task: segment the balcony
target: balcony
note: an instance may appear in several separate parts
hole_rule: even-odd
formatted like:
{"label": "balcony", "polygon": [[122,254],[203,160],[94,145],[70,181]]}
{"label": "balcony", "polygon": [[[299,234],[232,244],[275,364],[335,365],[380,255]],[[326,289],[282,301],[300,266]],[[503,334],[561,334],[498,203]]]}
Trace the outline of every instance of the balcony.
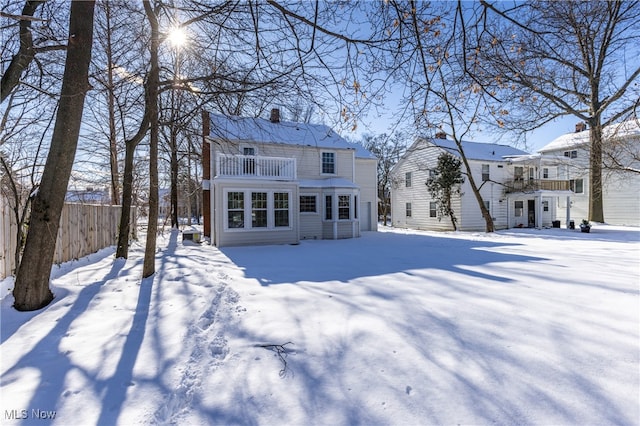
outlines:
{"label": "balcony", "polygon": [[569,191],[570,189],[569,181],[567,180],[532,179],[515,179],[513,180],[509,180],[504,183],[506,193],[526,192],[543,191]]}
{"label": "balcony", "polygon": [[216,177],[234,177],[271,180],[296,180],[296,158],[269,157],[240,155],[217,154],[216,159]]}

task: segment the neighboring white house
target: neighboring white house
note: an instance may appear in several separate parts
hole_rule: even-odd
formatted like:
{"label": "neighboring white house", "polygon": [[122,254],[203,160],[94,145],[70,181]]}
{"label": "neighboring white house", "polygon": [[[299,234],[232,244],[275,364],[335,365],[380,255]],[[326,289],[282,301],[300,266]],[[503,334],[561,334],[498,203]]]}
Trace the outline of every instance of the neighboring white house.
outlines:
{"label": "neighboring white house", "polygon": [[[640,127],[637,121],[628,121],[603,128],[603,196],[604,218],[606,223],[616,225],[640,226]],[[576,132],[562,135],[538,151],[543,156],[556,159],[559,165],[558,172],[562,179],[569,180],[574,194],[569,203],[571,217],[577,221],[588,217],[590,184],[589,161],[590,154],[589,133],[584,123],[577,123]],[[567,199],[559,199],[558,214],[567,207]]]}
{"label": "neighboring white house", "polygon": [[211,242],[217,246],[268,244],[294,244],[304,239],[335,239],[359,237],[361,231],[377,231],[376,174],[377,159],[360,145],[350,143],[325,125],[280,121],[278,109],[272,110],[270,119],[230,117],[211,114],[210,119],[210,131],[205,124],[205,147],[210,146],[209,170],[205,170],[204,200],[210,199],[210,213],[205,209],[205,222],[210,221],[204,233],[210,232]]}
{"label": "neighboring white house", "polygon": [[[560,214],[556,210],[559,203],[558,199],[572,196],[568,181],[559,179],[557,159],[530,155],[524,151],[510,146],[488,143],[462,142],[462,148],[471,167],[474,180],[480,188],[480,194],[492,217],[496,229],[515,227],[533,227],[552,226],[554,219]],[[461,158],[456,144],[441,133],[434,139],[421,138],[416,141],[393,169],[392,206],[392,226],[420,229],[441,230],[453,229],[449,218],[438,216],[437,203],[427,190],[426,183],[436,167],[438,156],[444,151]],[[480,208],[466,177],[460,188],[460,194],[454,197],[452,204],[457,219],[458,229],[465,231],[483,231],[486,226]]]}

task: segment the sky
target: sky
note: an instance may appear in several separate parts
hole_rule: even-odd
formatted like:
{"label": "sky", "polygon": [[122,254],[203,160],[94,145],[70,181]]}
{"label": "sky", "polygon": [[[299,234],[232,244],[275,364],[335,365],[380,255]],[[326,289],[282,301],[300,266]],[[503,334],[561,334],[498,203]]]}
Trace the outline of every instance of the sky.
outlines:
{"label": "sky", "polygon": [[312,241],[289,245],[219,248],[182,241],[178,230],[159,234],[156,276],[140,281],[144,246],[134,242],[128,261],[113,259],[114,248],[52,268],[53,303],[39,311],[21,314],[12,309],[11,279],[0,281],[0,421],[3,425],[288,424],[322,425],[385,424],[640,424],[640,346],[640,229],[595,224],[589,234],[563,228],[506,230],[493,233],[431,232],[383,228],[355,239]]}

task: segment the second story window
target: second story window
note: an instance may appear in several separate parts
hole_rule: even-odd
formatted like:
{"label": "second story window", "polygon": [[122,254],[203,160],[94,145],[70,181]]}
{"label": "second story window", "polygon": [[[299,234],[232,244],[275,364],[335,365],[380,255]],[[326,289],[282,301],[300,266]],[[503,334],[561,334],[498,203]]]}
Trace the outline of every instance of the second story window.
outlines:
{"label": "second story window", "polygon": [[544,179],[548,179],[549,177],[549,169],[547,168],[543,168],[543,177]]}
{"label": "second story window", "polygon": [[514,168],[514,179],[517,181],[519,181],[523,179],[523,174],[524,170],[523,167],[517,166],[515,167]]}
{"label": "second story window", "polygon": [[482,164],[482,181],[489,181],[490,179],[490,165],[488,164]]}
{"label": "second story window", "polygon": [[322,152],[322,159],[321,170],[322,174],[335,174],[335,153],[331,152]]}
{"label": "second story window", "polygon": [[407,187],[411,187],[412,185],[412,172],[406,172],[405,175],[405,186]]}
{"label": "second story window", "polygon": [[572,191],[575,193],[584,193],[583,183],[583,179],[576,179],[574,180],[570,180],[569,183],[571,192]]}
{"label": "second story window", "polygon": [[564,151],[564,157],[573,158],[577,158],[577,150],[574,150],[570,151]]}

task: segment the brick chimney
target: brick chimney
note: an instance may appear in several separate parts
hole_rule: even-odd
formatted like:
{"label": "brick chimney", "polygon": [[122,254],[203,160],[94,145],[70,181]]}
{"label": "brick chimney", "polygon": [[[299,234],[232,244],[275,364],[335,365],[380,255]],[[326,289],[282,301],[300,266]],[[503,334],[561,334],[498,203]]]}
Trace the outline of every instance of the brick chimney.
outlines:
{"label": "brick chimney", "polygon": [[280,121],[280,111],[278,108],[274,108],[271,110],[270,117],[270,121],[273,123],[279,123]]}
{"label": "brick chimney", "polygon": [[575,126],[575,132],[582,132],[582,131],[586,130],[587,126],[585,122],[578,122]]}
{"label": "brick chimney", "polygon": [[435,134],[435,138],[438,139],[446,139],[447,136],[445,132],[440,131]]}

